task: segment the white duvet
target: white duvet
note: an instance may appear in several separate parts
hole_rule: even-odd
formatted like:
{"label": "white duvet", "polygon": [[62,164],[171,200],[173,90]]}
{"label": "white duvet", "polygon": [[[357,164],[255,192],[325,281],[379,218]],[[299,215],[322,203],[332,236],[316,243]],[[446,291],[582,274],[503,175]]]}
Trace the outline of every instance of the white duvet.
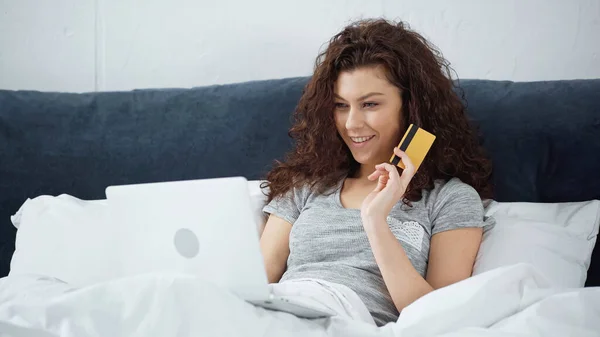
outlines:
{"label": "white duvet", "polygon": [[600,288],[562,289],[551,288],[529,265],[520,264],[493,270],[431,293],[406,308],[397,322],[378,328],[367,323],[337,317],[313,320],[301,319],[289,314],[270,311],[250,305],[224,289],[195,277],[166,274],[156,274],[125,278],[79,288],[74,287],[55,279],[33,276],[10,276],[0,280],[0,336],[30,337],[63,336],[85,337],[90,336],[116,337],[123,336],[365,336],[578,336],[600,336]]}

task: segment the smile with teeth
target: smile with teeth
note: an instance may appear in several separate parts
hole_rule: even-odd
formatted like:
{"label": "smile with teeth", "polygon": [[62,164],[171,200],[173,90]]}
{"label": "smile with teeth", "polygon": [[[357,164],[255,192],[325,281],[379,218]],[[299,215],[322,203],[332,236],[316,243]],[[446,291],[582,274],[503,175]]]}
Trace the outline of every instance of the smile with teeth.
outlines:
{"label": "smile with teeth", "polygon": [[375,136],[370,136],[366,137],[350,137],[353,142],[358,143],[362,143],[367,141],[373,138]]}

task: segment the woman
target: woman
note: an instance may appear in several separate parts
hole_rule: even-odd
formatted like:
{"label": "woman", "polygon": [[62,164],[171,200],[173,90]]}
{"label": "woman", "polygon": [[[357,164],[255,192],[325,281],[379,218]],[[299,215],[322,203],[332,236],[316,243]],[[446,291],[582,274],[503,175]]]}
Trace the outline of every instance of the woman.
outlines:
{"label": "woman", "polygon": [[[390,23],[384,20],[364,20],[351,25],[332,38],[328,47],[318,58],[313,76],[307,85],[295,113],[295,123],[290,132],[296,143],[294,150],[267,175],[267,184],[270,190],[264,212],[270,214],[261,238],[261,246],[269,281],[273,283],[298,279],[316,279],[349,288],[358,295],[378,325],[397,320],[400,311],[415,300],[432,291],[470,277],[484,231],[494,224],[484,217],[482,199],[491,197],[488,181],[491,168],[467,120],[465,109],[453,88],[448,64],[424,38],[401,23]],[[396,147],[411,122],[438,136],[433,147],[416,173],[410,159]],[[407,167],[403,170],[388,163],[393,152]]]}

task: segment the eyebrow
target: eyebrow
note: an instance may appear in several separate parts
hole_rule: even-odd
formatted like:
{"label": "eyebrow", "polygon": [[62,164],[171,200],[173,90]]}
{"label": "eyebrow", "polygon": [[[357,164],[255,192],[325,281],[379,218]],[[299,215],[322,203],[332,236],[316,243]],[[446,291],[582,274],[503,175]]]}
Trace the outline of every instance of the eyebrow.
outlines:
{"label": "eyebrow", "polygon": [[[364,100],[370,97],[378,95],[384,95],[383,93],[377,92],[372,92],[365,94],[358,98],[358,101]],[[346,100],[340,96],[339,95],[334,93],[334,96],[339,99]]]}

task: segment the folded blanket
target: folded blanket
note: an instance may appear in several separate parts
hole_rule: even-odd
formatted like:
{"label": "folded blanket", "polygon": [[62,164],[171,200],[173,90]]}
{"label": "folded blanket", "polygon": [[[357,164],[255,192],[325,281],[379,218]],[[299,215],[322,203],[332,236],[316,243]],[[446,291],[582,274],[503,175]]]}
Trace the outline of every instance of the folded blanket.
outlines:
{"label": "folded blanket", "polygon": [[303,279],[288,280],[281,283],[270,284],[273,294],[279,296],[296,297],[296,296],[316,302],[332,310],[342,317],[352,320],[356,320],[375,325],[373,318],[364,304],[355,292],[346,286],[321,280],[309,278],[301,278]]}

